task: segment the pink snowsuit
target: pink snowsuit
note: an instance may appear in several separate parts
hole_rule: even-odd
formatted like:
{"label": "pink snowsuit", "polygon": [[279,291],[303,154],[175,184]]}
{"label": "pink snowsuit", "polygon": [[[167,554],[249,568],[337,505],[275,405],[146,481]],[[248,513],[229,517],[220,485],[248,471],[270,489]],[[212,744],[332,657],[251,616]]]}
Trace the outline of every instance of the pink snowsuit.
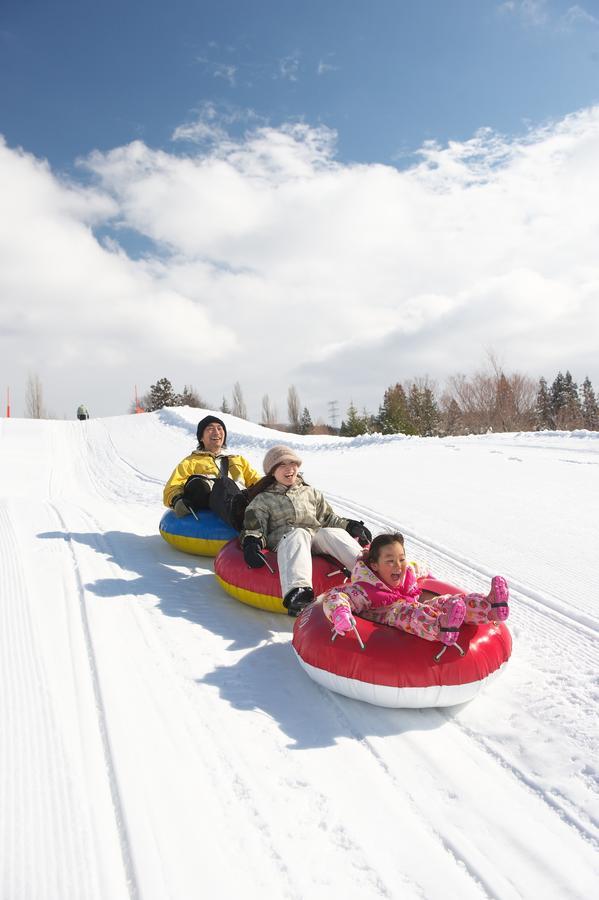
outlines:
{"label": "pink snowsuit", "polygon": [[396,587],[387,586],[363,561],[358,560],[353,569],[350,584],[333,588],[323,596],[323,609],[330,621],[336,608],[346,606],[354,613],[368,619],[398,628],[422,638],[433,641],[440,640],[439,618],[443,611],[445,601],[452,596],[460,596],[466,603],[465,623],[481,624],[490,620],[491,601],[482,594],[447,594],[420,601],[421,589],[418,585],[415,570],[410,564],[406,569],[402,583]]}

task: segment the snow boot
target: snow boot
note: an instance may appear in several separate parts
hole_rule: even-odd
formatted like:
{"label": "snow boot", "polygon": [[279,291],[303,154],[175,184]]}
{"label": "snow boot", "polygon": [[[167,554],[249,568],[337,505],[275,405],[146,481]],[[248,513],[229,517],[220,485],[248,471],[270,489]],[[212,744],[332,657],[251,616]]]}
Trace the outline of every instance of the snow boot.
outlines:
{"label": "snow boot", "polygon": [[488,621],[505,621],[509,615],[509,590],[506,580],[501,576],[494,576],[491,582],[491,589],[487,597],[491,607],[488,614]]}
{"label": "snow boot", "polygon": [[283,600],[283,605],[287,610],[289,616],[296,617],[301,613],[303,609],[313,601],[314,595],[312,588],[305,586],[291,589],[285,596]]}
{"label": "snow boot", "polygon": [[440,641],[446,645],[452,645],[456,643],[459,636],[459,629],[464,620],[466,612],[466,606],[464,600],[460,597],[449,597],[444,603],[442,612],[439,618],[439,623]]}

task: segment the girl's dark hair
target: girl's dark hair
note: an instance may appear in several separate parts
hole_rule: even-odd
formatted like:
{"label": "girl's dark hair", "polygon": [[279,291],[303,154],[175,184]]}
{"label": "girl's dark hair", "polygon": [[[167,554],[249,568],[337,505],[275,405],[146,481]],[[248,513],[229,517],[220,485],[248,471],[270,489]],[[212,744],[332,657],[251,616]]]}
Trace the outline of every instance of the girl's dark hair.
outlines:
{"label": "girl's dark hair", "polygon": [[394,533],[385,533],[377,535],[372,541],[364,556],[364,561],[366,564],[373,563],[377,563],[381,552],[384,547],[397,542],[404,546],[404,537],[400,532]]}

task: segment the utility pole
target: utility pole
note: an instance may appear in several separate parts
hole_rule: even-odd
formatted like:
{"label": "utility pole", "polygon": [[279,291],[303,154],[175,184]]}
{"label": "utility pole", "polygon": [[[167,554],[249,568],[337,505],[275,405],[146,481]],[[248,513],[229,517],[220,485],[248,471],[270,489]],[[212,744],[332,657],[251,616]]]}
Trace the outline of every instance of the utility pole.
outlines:
{"label": "utility pole", "polygon": [[338,401],[334,400],[332,401],[328,401],[329,413],[329,417],[331,421],[333,429],[337,429],[338,409]]}

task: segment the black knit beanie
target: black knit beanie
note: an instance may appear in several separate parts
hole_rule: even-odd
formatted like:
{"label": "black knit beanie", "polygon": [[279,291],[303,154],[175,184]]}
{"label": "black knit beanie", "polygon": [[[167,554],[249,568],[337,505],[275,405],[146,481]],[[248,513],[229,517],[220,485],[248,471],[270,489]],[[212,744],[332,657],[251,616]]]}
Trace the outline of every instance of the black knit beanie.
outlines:
{"label": "black knit beanie", "polygon": [[219,418],[212,415],[208,415],[199,422],[197,428],[197,436],[198,444],[201,444],[203,433],[206,427],[212,423],[216,423],[222,426],[224,430],[224,443],[226,446],[227,440],[227,430],[223,421]]}

